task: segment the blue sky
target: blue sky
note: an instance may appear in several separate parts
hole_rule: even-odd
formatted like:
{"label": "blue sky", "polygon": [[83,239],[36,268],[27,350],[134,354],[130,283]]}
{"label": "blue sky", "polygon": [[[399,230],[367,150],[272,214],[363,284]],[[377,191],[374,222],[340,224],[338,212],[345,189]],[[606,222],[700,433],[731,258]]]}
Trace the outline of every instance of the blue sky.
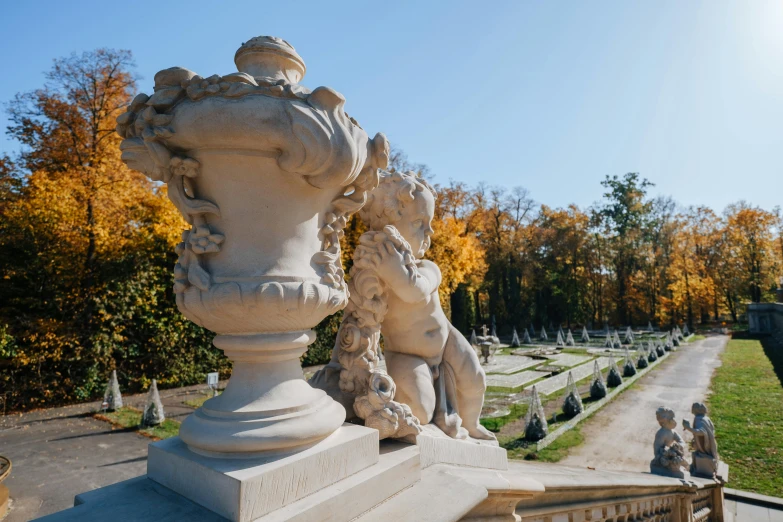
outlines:
{"label": "blue sky", "polygon": [[[527,187],[536,200],[551,206],[588,205],[601,197],[604,175],[638,171],[657,185],[652,192],[671,195],[684,205],[705,204],[719,211],[740,198],[768,209],[783,202],[783,1],[738,1],[446,2],[224,2],[193,0],[186,2],[104,2],[17,2],[4,4],[0,18],[0,64],[5,78],[0,84],[0,101],[7,102],[17,92],[40,87],[53,58],[99,47],[129,48],[135,54],[142,91],[150,92],[155,71],[179,64],[204,76],[234,71],[233,54],[242,42],[261,33],[283,37],[295,46],[309,68],[303,84],[332,86],[347,97],[346,109],[371,133],[382,131],[414,161],[429,164],[437,182],[458,181]],[[0,151],[13,152],[18,146],[2,135]]]}

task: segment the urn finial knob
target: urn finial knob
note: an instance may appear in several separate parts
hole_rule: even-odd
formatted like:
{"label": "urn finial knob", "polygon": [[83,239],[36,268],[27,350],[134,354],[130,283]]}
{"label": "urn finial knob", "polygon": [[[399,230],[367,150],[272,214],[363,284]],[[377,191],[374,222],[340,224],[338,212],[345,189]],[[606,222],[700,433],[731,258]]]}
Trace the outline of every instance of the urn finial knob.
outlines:
{"label": "urn finial knob", "polygon": [[284,79],[290,83],[299,83],[304,76],[306,69],[304,62],[291,45],[281,38],[269,36],[258,36],[242,44],[235,54],[235,63],[239,71],[246,73],[254,77],[272,78],[277,80]]}

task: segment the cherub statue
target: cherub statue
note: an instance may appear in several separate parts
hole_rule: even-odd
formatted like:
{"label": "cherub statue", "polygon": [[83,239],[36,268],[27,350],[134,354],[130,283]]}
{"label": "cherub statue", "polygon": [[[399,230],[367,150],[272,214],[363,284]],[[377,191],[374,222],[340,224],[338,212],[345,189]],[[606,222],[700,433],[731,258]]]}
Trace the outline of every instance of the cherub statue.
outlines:
{"label": "cherub statue", "polygon": [[650,464],[651,473],[676,477],[684,479],[684,472],[683,467],[687,465],[685,457],[685,448],[684,441],[680,435],[675,429],[677,425],[674,411],[664,407],[659,407],[656,412],[657,421],[661,427],[656,434],[654,442],[654,457]]}
{"label": "cherub statue", "polygon": [[[420,424],[433,423],[449,437],[495,440],[495,436],[479,423],[486,385],[484,372],[474,349],[467,340],[447,319],[441,307],[438,288],[441,282],[441,273],[437,265],[423,258],[430,245],[436,193],[428,184],[413,173],[382,172],[379,186],[370,195],[360,215],[369,230],[361,236],[354,254],[349,283],[350,301],[346,309],[330,363],[310,380],[312,384],[325,390],[345,405],[350,417],[351,410],[369,426],[379,429],[381,438],[389,437],[411,439],[422,430]],[[382,331],[388,376],[379,366],[381,356],[379,342]],[[339,371],[339,384],[334,385]]]}
{"label": "cherub statue", "polygon": [[717,473],[719,458],[715,436],[715,431],[713,423],[707,415],[707,409],[705,405],[701,403],[693,403],[691,411],[694,415],[693,427],[688,420],[683,419],[683,428],[693,434],[692,449],[693,447],[691,470],[691,474],[712,478]]}

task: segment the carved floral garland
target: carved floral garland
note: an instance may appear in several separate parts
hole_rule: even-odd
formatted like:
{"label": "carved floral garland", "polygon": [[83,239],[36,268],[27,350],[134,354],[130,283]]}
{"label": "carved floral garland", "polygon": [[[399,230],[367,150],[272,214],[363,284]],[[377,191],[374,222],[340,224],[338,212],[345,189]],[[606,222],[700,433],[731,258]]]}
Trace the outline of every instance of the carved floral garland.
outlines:
{"label": "carved floral garland", "polygon": [[[225,237],[210,231],[203,214],[219,215],[219,209],[214,203],[196,198],[192,180],[198,175],[199,163],[196,159],[174,155],[163,142],[175,134],[169,126],[173,118],[173,114],[164,114],[186,98],[195,101],[212,96],[235,98],[256,94],[306,102],[318,111],[331,104],[330,95],[340,96],[328,89],[320,88],[313,92],[303,86],[280,79],[254,77],[241,71],[223,76],[215,75],[204,78],[186,69],[174,68],[156,74],[156,91],[151,97],[144,94],[137,95],[126,112],[117,118],[117,133],[130,142],[141,140],[151,161],[139,168],[151,179],[169,184],[168,196],[193,228],[183,233],[182,240],[176,249],[180,256],[175,271],[175,293],[182,293],[190,283],[202,290],[209,290],[211,277],[200,265],[197,256],[218,251]],[[365,204],[370,191],[379,185],[378,169],[387,167],[390,144],[381,132],[370,141],[370,160],[351,185],[333,200],[319,232],[323,249],[314,256],[313,261],[323,267],[321,283],[348,294],[342,267],[339,242],[349,217]],[[361,128],[355,119],[341,109],[340,97],[336,105],[339,119],[345,118],[351,124]]]}
{"label": "carved floral garland", "polygon": [[350,299],[337,335],[338,360],[341,366],[339,385],[342,392],[355,396],[354,411],[368,426],[378,430],[380,438],[414,436],[422,431],[419,420],[413,415],[408,405],[394,401],[396,388],[393,380],[379,365],[381,323],[387,311],[387,297],[385,285],[377,273],[377,268],[381,261],[379,250],[386,242],[390,242],[403,254],[405,266],[413,282],[419,272],[409,245],[394,226],[388,225],[381,231],[368,231],[361,236],[353,258],[354,264],[350,271]]}

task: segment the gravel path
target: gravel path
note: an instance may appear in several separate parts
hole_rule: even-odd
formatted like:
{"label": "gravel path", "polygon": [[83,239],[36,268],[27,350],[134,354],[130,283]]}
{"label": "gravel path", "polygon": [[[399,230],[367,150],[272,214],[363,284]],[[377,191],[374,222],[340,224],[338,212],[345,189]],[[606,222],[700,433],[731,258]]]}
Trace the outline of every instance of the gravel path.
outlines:
{"label": "gravel path", "polygon": [[[655,410],[662,405],[675,410],[680,427],[683,418],[692,419],[690,411],[693,402],[704,402],[714,369],[721,364],[719,358],[727,343],[729,337],[716,335],[680,348],[674,352],[653,371],[644,376],[633,386],[582,424],[581,429],[585,442],[571,451],[561,463],[568,466],[589,467],[607,470],[649,471],[649,462],[652,458],[652,445],[655,433],[659,427],[655,418]],[[686,440],[690,440],[690,435],[684,435],[681,427],[680,432]]]}

